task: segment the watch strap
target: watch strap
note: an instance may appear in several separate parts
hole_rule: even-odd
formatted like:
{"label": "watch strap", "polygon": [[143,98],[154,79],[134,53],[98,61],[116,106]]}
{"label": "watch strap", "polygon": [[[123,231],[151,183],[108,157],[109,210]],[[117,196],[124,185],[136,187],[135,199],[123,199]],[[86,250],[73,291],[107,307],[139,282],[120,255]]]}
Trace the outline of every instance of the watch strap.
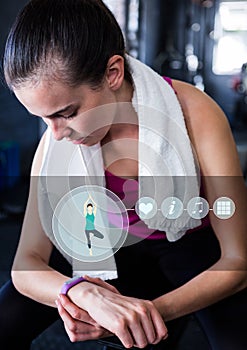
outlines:
{"label": "watch strap", "polygon": [[67,295],[68,291],[74,286],[84,281],[86,281],[86,279],[81,276],[76,276],[70,279],[65,282],[64,283],[62,286],[60,293],[64,295]]}

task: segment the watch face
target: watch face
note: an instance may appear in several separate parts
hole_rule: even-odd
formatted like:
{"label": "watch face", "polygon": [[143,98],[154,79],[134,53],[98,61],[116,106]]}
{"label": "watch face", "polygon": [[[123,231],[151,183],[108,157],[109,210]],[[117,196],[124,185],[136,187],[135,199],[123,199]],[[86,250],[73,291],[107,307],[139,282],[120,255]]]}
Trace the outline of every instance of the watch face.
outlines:
{"label": "watch face", "polygon": [[127,210],[123,203],[117,195],[103,187],[97,186],[80,186],[70,191],[62,197],[55,209],[52,220],[52,227],[54,236],[61,249],[68,255],[75,259],[85,262],[95,262],[105,260],[114,254],[124,243],[127,236],[129,225]]}

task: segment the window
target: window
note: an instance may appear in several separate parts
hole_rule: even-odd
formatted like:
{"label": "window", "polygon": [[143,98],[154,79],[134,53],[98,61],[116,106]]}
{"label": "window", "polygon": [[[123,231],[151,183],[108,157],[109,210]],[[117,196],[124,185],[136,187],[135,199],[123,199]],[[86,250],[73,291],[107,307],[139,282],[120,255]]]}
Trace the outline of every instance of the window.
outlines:
{"label": "window", "polygon": [[247,62],[247,1],[220,1],[219,10],[216,16],[215,23],[214,37],[215,43],[213,57],[213,71],[215,74],[222,75],[229,74],[229,75],[238,73],[241,69],[243,63]]}
{"label": "window", "polygon": [[112,12],[116,18],[123,32],[125,31],[126,23],[126,15],[125,17],[126,9],[126,1],[124,0],[104,0],[104,2],[107,6]]}
{"label": "window", "polygon": [[116,18],[124,34],[126,42],[126,46],[128,51],[132,56],[137,58],[139,53],[139,42],[138,38],[139,34],[139,6],[140,8],[139,0],[104,0],[105,3],[109,8],[112,12]]}

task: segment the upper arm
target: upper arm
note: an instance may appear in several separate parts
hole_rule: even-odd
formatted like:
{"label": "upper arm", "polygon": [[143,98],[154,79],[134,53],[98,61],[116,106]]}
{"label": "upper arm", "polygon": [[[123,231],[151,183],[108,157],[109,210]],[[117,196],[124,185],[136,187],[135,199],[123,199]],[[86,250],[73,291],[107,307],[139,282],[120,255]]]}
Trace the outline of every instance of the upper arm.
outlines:
{"label": "upper arm", "polygon": [[44,232],[40,221],[38,207],[37,188],[39,171],[41,166],[44,144],[45,136],[44,134],[37,149],[33,162],[32,167],[30,184],[29,195],[24,218],[20,239],[15,258],[14,262],[13,269],[21,270],[32,269],[32,266],[28,266],[29,257],[34,255],[46,263],[48,263],[52,249],[52,244]]}
{"label": "upper arm", "polygon": [[191,141],[196,151],[201,171],[204,176],[242,176],[242,173],[236,147],[228,121],[222,110],[220,108],[210,97],[193,86],[189,84],[177,81],[173,81],[173,85],[177,92],[177,95],[184,113],[186,125],[188,130]]}
{"label": "upper arm", "polygon": [[174,81],[173,83],[185,117],[185,121],[192,144],[196,152],[201,172],[205,195],[211,209],[216,199],[223,197],[230,197],[234,202],[236,207],[236,211],[232,218],[225,220],[217,218],[211,210],[210,215],[210,221],[221,246],[222,256],[238,256],[247,262],[247,242],[246,238],[247,218],[247,191],[242,174],[236,146],[226,117],[220,108],[211,98],[194,87],[185,83]]}
{"label": "upper arm", "polygon": [[87,200],[84,204],[83,211],[84,217],[86,217],[87,213]]}

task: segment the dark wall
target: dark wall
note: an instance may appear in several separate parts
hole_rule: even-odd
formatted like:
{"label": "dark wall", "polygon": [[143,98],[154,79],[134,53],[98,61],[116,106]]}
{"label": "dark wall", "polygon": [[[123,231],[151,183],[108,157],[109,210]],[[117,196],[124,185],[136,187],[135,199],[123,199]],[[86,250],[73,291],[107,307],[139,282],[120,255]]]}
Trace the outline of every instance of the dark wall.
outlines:
{"label": "dark wall", "polygon": [[[141,0],[140,51],[140,59],[157,70],[160,74],[170,76],[171,78],[178,79],[193,83],[196,76],[203,79],[205,90],[223,109],[232,125],[235,125],[235,113],[236,103],[239,97],[232,87],[234,78],[233,76],[226,76],[215,75],[212,70],[212,59],[213,55],[214,41],[211,35],[214,29],[215,14],[218,6],[219,0],[212,1],[212,6],[202,6],[203,1],[187,0]],[[197,56],[199,61],[199,65],[196,72],[189,72],[186,60],[190,47],[193,47],[193,54]],[[200,30],[192,30],[194,24],[194,28],[199,26]]]}
{"label": "dark wall", "polygon": [[[22,174],[28,174],[30,169],[32,158],[36,148],[39,136],[39,122],[34,118],[29,116],[28,114],[13,95],[8,90],[3,83],[0,86],[0,141],[13,141],[17,143],[20,148],[21,170]],[[25,0],[9,0],[0,2],[0,56],[2,61],[5,43],[8,32],[19,10],[28,2]]]}

